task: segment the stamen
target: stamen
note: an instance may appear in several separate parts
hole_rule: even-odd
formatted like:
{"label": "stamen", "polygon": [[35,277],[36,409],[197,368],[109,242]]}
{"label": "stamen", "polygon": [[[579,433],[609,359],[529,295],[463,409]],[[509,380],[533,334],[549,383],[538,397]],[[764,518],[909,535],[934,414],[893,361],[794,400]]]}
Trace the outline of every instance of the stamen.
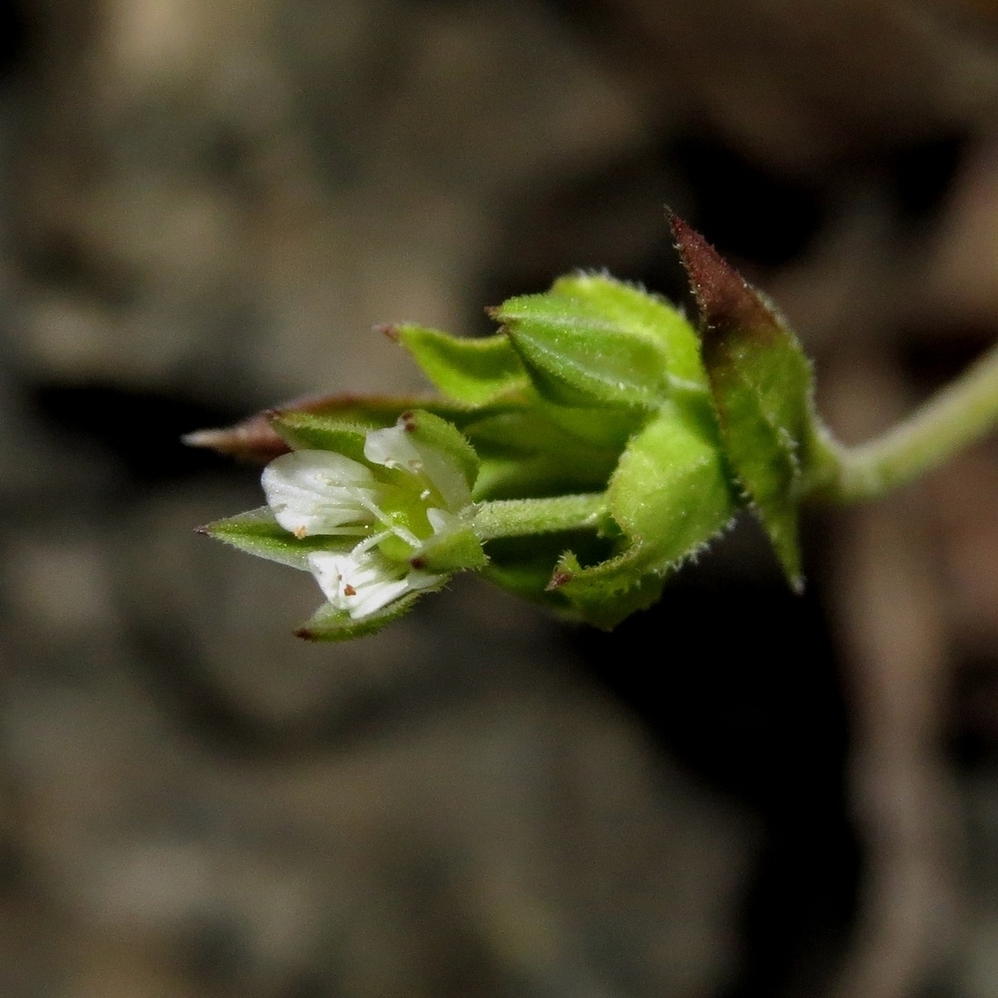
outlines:
{"label": "stamen", "polygon": [[375,547],[388,537],[392,535],[393,531],[389,529],[370,536],[365,540],[357,544],[351,551],[351,556],[355,557],[368,551]]}

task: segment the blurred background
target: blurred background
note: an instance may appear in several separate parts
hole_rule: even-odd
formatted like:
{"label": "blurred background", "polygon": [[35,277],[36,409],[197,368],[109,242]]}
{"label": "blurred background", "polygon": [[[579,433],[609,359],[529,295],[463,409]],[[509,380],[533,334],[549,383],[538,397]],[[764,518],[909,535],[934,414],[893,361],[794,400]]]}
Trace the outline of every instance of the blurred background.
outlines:
{"label": "blurred background", "polygon": [[998,334],[998,8],[992,0],[591,0],[2,0],[0,19],[0,994],[6,998],[777,998],[988,998],[998,993],[998,440],[987,441],[892,500],[842,514],[817,511],[807,524],[808,595],[793,599],[749,519],[673,582],[661,604],[607,635],[565,625],[465,578],[380,635],[345,646],[311,646],[290,636],[319,600],[311,579],[196,538],[193,526],[261,503],[257,471],[180,447],[179,436],[306,393],[416,389],[416,370],[371,324],[405,319],[475,336],[489,330],[483,309],[577,267],[602,268],[683,300],[662,206],[671,204],[778,302],[817,361],[820,407],[842,438],[855,442],[885,427],[972,360]]}

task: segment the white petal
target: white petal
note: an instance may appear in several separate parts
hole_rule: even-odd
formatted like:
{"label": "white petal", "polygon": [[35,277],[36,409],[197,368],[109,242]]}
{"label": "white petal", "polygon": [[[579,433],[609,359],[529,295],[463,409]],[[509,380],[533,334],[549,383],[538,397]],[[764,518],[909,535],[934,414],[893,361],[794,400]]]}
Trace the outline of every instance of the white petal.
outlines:
{"label": "white petal", "polygon": [[368,586],[358,592],[356,599],[349,608],[350,615],[355,620],[378,611],[406,593],[409,587],[405,579],[390,582],[384,582]]}
{"label": "white petal", "polygon": [[471,502],[471,493],[463,473],[455,460],[440,450],[420,444],[415,444],[421,454],[424,472],[451,510],[460,510]]}
{"label": "white petal", "polygon": [[444,576],[410,570],[407,565],[391,562],[375,550],[346,553],[319,551],[308,555],[308,564],[328,601],[337,609],[347,611],[354,620],[376,612],[410,591],[429,587],[443,580]]}
{"label": "white petal", "polygon": [[463,474],[457,463],[445,452],[413,439],[400,420],[395,426],[368,432],[365,441],[364,455],[370,462],[390,468],[402,468],[413,474],[424,474],[437,490],[449,508],[456,510],[462,508],[470,502],[471,496]]}
{"label": "white petal", "polygon": [[281,527],[297,535],[349,533],[341,529],[344,525],[372,523],[374,517],[370,509],[377,495],[377,485],[370,470],[358,462],[337,453],[325,451],[301,450],[280,456],[269,464],[262,474],[262,484],[268,503]]}
{"label": "white petal", "polygon": [[365,441],[364,456],[373,463],[382,465],[388,468],[402,468],[415,474],[422,470],[422,459],[410,436],[399,421],[395,426],[367,432]]}
{"label": "white petal", "polygon": [[460,517],[446,510],[435,508],[428,508],[426,512],[427,519],[431,526],[436,536],[458,526],[461,522]]}
{"label": "white petal", "polygon": [[407,590],[412,591],[419,590],[437,585],[442,582],[447,578],[447,574],[435,574],[413,569],[406,575]]}

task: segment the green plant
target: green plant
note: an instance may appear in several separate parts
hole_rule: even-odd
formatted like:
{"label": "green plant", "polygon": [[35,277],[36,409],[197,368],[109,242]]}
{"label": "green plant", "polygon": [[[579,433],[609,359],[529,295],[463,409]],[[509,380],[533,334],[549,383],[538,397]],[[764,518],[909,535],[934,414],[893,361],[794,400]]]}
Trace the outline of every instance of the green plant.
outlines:
{"label": "green plant", "polygon": [[740,508],[750,507],[762,522],[793,589],[804,587],[797,524],[802,502],[847,502],[876,497],[925,471],[983,433],[998,419],[998,351],[993,351],[911,418],[879,439],[852,449],[835,441],[814,410],[812,367],[778,312],[683,221],[673,216],[671,226],[701,314],[696,329],[676,307],[651,294],[603,275],[577,274],[560,278],[547,293],[514,298],[489,311],[500,331],[487,339],[462,339],[412,324],[386,328],[424,370],[438,394],[409,398],[329,398],[265,414],[230,430],[192,433],[189,443],[272,460],[262,476],[267,506],[199,529],[244,551],[313,572],[327,600],[297,633],[312,639],[343,639],[376,630],[463,570],[478,570],[503,587],[605,629],[658,599],[666,576],[727,528]]}

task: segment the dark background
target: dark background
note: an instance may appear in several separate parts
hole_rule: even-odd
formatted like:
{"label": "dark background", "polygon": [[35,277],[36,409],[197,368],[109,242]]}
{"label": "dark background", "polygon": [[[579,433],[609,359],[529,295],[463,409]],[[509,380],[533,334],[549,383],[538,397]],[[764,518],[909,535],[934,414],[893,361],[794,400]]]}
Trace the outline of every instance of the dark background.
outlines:
{"label": "dark background", "polygon": [[806,524],[808,594],[792,598],[750,519],[674,579],[661,604],[607,635],[565,625],[465,578],[380,635],[345,646],[311,646],[290,636],[319,599],[311,580],[196,538],[193,526],[261,503],[257,471],[179,446],[179,435],[309,392],[411,390],[419,375],[372,324],[404,319],[475,335],[490,329],[482,307],[545,286],[571,268],[600,268],[685,300],[662,209],[671,204],[778,302],[816,360],[821,411],[852,442],[887,426],[976,356],[998,333],[998,8],[986,0],[607,0],[489,3],[466,0],[25,0],[0,6],[0,753],[0,993],[6,998],[458,998],[795,998],[990,998],[998,987],[998,444],[986,442],[892,500],[844,513],[816,509]]}

